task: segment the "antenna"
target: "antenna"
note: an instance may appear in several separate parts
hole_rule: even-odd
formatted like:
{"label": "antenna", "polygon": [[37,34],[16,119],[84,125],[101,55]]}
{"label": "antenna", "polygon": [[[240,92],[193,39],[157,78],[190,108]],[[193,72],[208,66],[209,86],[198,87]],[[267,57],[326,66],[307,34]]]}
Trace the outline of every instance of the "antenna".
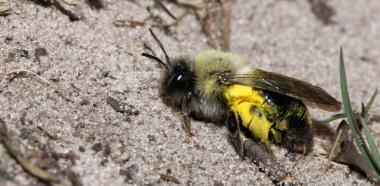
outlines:
{"label": "antenna", "polygon": [[154,33],[150,27],[149,30],[151,34],[155,40],[156,41],[163,52],[165,56],[167,64],[168,65],[172,64],[170,63],[170,59],[165,50],[162,44],[158,38]]}
{"label": "antenna", "polygon": [[150,54],[146,53],[142,53],[142,56],[150,58],[154,60],[155,60],[165,68],[168,69],[168,65],[165,63],[159,58]]}

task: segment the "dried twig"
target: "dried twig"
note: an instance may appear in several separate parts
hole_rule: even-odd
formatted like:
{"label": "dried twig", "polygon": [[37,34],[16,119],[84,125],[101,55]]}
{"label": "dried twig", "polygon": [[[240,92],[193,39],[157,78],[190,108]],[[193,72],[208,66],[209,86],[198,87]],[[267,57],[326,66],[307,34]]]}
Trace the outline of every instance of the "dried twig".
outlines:
{"label": "dried twig", "polygon": [[153,27],[158,28],[163,30],[167,30],[168,28],[179,24],[183,19],[189,12],[188,9],[185,9],[183,13],[179,16],[178,17],[175,22],[167,24],[161,24],[157,21],[154,23],[150,23],[146,20],[142,21],[132,20],[115,20],[113,23],[114,25],[118,27],[122,27],[126,26],[134,28],[138,26],[141,26],[150,25],[150,27]]}
{"label": "dried twig", "polygon": [[57,0],[50,0],[54,6],[58,8],[61,12],[69,17],[71,21],[76,21],[81,19],[82,17],[82,13],[79,7],[72,6],[64,2]]}
{"label": "dried twig", "polygon": [[[207,0],[202,8],[196,8],[195,12],[204,32],[208,39],[209,43],[214,49],[221,50],[225,50],[225,51],[229,50],[230,25],[230,6],[227,0]],[[221,37],[217,37],[218,33],[221,33]],[[220,7],[216,6],[219,5]],[[218,12],[221,11],[221,13]]]}
{"label": "dried twig", "polygon": [[160,174],[160,178],[165,181],[173,182],[177,184],[180,184],[181,183],[178,179],[173,176],[168,175]]}
{"label": "dried twig", "polygon": [[176,21],[168,25],[170,26],[174,26],[181,22],[185,16],[189,13],[189,10],[187,9],[185,9],[181,15],[176,18]]}
{"label": "dried twig", "polygon": [[38,74],[28,70],[24,69],[16,69],[14,70],[13,70],[9,72],[6,73],[7,76],[13,74],[18,74],[22,72],[25,72],[33,75],[44,82],[50,85],[54,84],[53,83],[45,78],[39,75]]}
{"label": "dried twig", "polygon": [[177,20],[177,19],[170,11],[161,1],[162,0],[154,0],[154,2],[162,8],[169,16],[175,20]]}
{"label": "dried twig", "polygon": [[221,5],[222,13],[221,29],[222,37],[222,50],[227,51],[230,49],[229,43],[230,35],[230,5],[228,2],[228,0],[219,0]]}
{"label": "dried twig", "polygon": [[185,0],[175,0],[175,2],[179,5],[183,6],[197,9],[201,9],[203,6],[203,0],[191,0],[193,1]]}
{"label": "dried twig", "polygon": [[19,150],[16,149],[12,144],[12,140],[9,135],[5,122],[1,119],[0,120],[0,141],[1,141],[8,152],[20,165],[24,170],[33,176],[38,178],[49,183],[60,183],[61,179],[58,177],[50,173],[45,171],[38,167],[34,165],[25,159],[21,157]]}
{"label": "dried twig", "polygon": [[[332,161],[331,160],[330,165],[334,165],[335,167],[341,169],[339,170],[343,170],[347,168],[347,165],[346,165]],[[328,160],[324,157],[323,156],[319,157],[320,156],[318,156],[307,158],[307,160],[310,159],[314,159],[323,161],[327,161]]]}
{"label": "dried twig", "polygon": [[218,50],[222,48],[221,47],[217,40],[216,35],[216,19],[215,21],[216,15],[216,0],[208,0],[206,6],[206,14],[201,23],[204,30],[204,31],[209,39],[210,45],[214,48]]}
{"label": "dried twig", "polygon": [[52,82],[41,76],[36,73],[33,72],[25,69],[16,69],[6,73],[6,75],[17,74],[21,73],[22,72],[23,72],[31,74],[41,80],[54,88],[54,90],[57,94],[58,95],[64,99],[69,102],[75,102],[65,96],[62,91],[60,91],[58,87],[54,87],[56,86]]}
{"label": "dried twig", "polygon": [[128,26],[134,28],[138,26],[143,26],[147,24],[148,23],[143,21],[127,20],[116,20],[112,23],[116,26],[119,27]]}
{"label": "dried twig", "polygon": [[37,126],[37,128],[41,131],[47,136],[51,139],[56,140],[58,139],[57,136],[55,136],[46,131],[45,129],[40,126]]}
{"label": "dried twig", "polygon": [[331,161],[333,157],[333,156],[335,153],[337,146],[341,139],[342,134],[342,130],[338,129],[339,131],[336,138],[332,148],[329,154],[324,170],[324,172],[325,174],[328,169],[331,163]]}
{"label": "dried twig", "polygon": [[55,7],[70,18],[71,21],[76,21],[81,19],[82,17],[82,13],[79,7],[80,6],[72,6],[75,5],[75,4],[66,0],[30,0],[36,3],[49,6],[53,6]]}

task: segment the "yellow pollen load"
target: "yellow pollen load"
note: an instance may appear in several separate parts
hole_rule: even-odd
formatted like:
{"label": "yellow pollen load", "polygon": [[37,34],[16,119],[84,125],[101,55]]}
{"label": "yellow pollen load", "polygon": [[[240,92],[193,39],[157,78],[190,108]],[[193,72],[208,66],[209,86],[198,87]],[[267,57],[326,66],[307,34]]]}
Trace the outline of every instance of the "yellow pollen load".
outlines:
{"label": "yellow pollen load", "polygon": [[250,130],[255,137],[260,139],[265,142],[268,142],[268,135],[270,131],[272,123],[268,121],[264,114],[263,110],[264,104],[264,99],[260,92],[256,90],[252,89],[252,87],[241,85],[235,84],[237,85],[232,85],[226,88],[224,95],[228,102],[231,110],[240,116],[242,120],[242,125]]}

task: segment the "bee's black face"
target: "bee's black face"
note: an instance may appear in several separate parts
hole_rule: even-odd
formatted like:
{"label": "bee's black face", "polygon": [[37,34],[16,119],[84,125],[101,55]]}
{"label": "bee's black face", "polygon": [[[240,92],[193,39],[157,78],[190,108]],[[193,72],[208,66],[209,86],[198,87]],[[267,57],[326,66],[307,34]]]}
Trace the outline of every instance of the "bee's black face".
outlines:
{"label": "bee's black face", "polygon": [[181,90],[188,90],[192,88],[193,78],[193,76],[189,68],[185,63],[180,61],[179,63],[174,64],[173,70],[169,69],[169,71],[172,71],[171,74],[167,74],[170,76],[167,82],[166,86],[169,92]]}
{"label": "bee's black face", "polygon": [[174,106],[180,106],[183,98],[187,97],[189,93],[191,93],[194,89],[194,75],[190,66],[188,62],[184,59],[180,59],[174,61],[165,72],[163,75],[161,85],[161,95],[164,102],[169,105]]}

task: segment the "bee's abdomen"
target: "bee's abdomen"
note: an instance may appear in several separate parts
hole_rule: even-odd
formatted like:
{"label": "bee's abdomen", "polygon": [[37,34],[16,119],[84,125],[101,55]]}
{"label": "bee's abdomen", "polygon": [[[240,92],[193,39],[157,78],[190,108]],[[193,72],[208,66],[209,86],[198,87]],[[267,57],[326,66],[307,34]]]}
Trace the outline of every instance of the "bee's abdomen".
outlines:
{"label": "bee's abdomen", "polygon": [[283,95],[274,92],[262,90],[262,94],[265,99],[263,106],[265,109],[265,113],[267,118],[272,121],[289,120],[290,118],[294,118],[294,117],[300,120],[308,114],[307,111],[306,106],[300,101],[296,99]]}
{"label": "bee's abdomen", "polygon": [[238,114],[241,119],[243,127],[249,130],[253,137],[258,139],[268,144],[271,143],[282,145],[292,151],[299,152],[309,152],[312,146],[312,140],[311,121],[305,105],[299,100],[273,92],[253,88],[248,86],[240,85],[232,85],[224,91],[224,95],[228,103],[230,110],[236,114]]}
{"label": "bee's abdomen", "polygon": [[267,91],[263,91],[263,95],[266,99],[266,103],[264,105],[267,109],[266,115],[269,120],[273,123],[272,128],[275,132],[270,133],[269,139],[272,139],[274,142],[284,146],[290,150],[296,152],[307,153],[311,150],[313,142],[312,136],[311,121],[309,114],[306,107],[302,101],[286,96],[276,93]]}

